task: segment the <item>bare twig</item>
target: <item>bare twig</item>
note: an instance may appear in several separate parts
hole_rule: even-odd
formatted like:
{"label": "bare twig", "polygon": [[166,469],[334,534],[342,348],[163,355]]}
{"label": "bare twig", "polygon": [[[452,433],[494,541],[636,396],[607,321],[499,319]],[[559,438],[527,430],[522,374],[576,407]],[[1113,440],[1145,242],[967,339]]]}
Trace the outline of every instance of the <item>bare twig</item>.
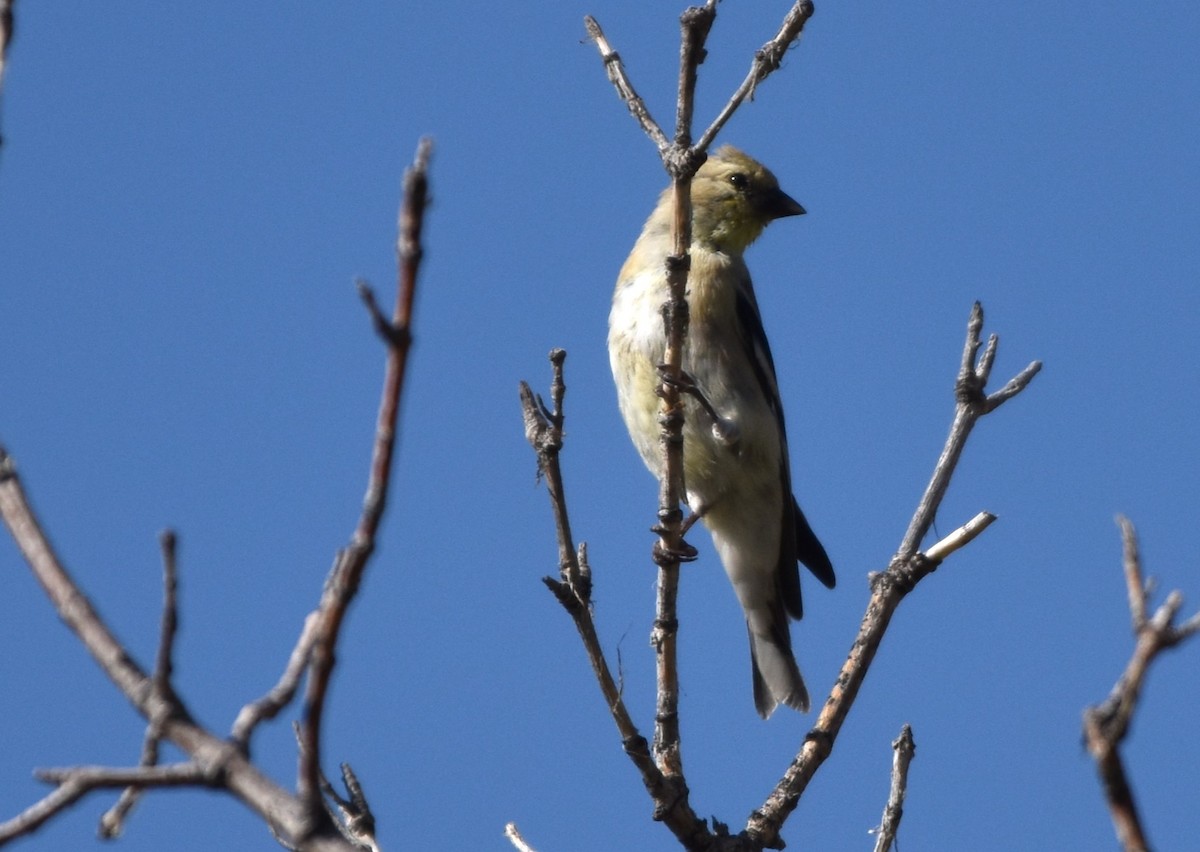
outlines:
{"label": "bare twig", "polygon": [[896,837],[903,813],[903,804],[906,796],[908,767],[915,754],[915,746],[911,726],[905,724],[902,728],[900,735],[892,744],[894,752],[889,797],[883,813],[882,821],[876,832],[876,843],[873,852],[889,852],[895,843]]}
{"label": "bare twig", "polygon": [[310,656],[310,673],[305,697],[304,720],[301,730],[302,747],[297,787],[299,796],[310,815],[325,814],[320,788],[321,730],[325,702],[335,661],[335,649],[348,607],[356,594],[370,556],[374,552],[376,535],[385,509],[390,482],[398,415],[411,339],[412,314],[418,271],[422,257],[421,234],[428,195],[428,169],[432,146],[430,140],[424,138],[419,145],[414,161],[404,176],[404,196],[399,219],[398,257],[399,277],[395,307],[388,334],[384,335],[389,351],[366,496],[360,519],[348,545],[338,554],[322,595]]}
{"label": "bare twig", "polygon": [[1143,578],[1135,529],[1128,519],[1119,517],[1124,549],[1123,564],[1135,641],[1134,651],[1128,664],[1107,698],[1100,704],[1086,708],[1083,714],[1083,729],[1087,747],[1095,762],[1118,840],[1126,852],[1138,852],[1149,848],[1134,797],[1120,756],[1120,745],[1126,736],[1150,665],[1163,650],[1174,647],[1200,631],[1200,611],[1179,626],[1174,623],[1184,600],[1178,590],[1170,593],[1162,605],[1148,619],[1148,587]]}
{"label": "bare twig", "polygon": [[[871,576],[872,593],[858,633],[832,690],[803,746],[761,809],[750,814],[745,833],[763,848],[776,848],[779,830],[815,773],[832,751],[833,744],[856,698],[891,618],[902,599],[948,555],[975,536],[992,521],[985,512],[931,548],[932,556],[916,549],[931,525],[973,426],[979,419],[999,406],[989,406],[984,390],[994,352],[976,362],[983,322],[983,310],[977,302],[971,311],[961,368],[956,384],[956,411],[951,430],[929,483],[899,549],[886,570]],[[1019,374],[1027,378],[1010,397],[1026,386],[1041,366],[1036,361]],[[994,350],[996,343],[989,343],[989,350]]]}
{"label": "bare twig", "polygon": [[651,116],[643,100],[636,92],[625,70],[619,55],[611,46],[595,18],[589,15],[583,18],[589,38],[595,43],[604,63],[607,76],[630,111],[646,133],[656,145],[662,156],[671,145],[664,132]]}
{"label": "bare twig", "polygon": [[747,97],[752,99],[757,86],[771,73],[779,68],[785,54],[798,40],[806,23],[815,10],[811,0],[798,0],[787,13],[776,35],[756,52],[748,75],[712,123],[704,132],[697,143],[697,148],[707,150],[723,127]]}
{"label": "bare twig", "polygon": [[[71,775],[55,792],[3,827],[17,836],[32,829],[99,786],[160,786],[158,779],[168,777],[176,784],[202,783],[226,789],[258,813],[284,846],[315,852],[363,847],[341,835],[355,826],[336,825],[325,809],[320,786],[319,753],[321,720],[340,627],[371,551],[386,502],[399,402],[409,345],[413,298],[421,254],[420,231],[427,194],[428,141],[423,141],[407,177],[399,243],[400,280],[395,311],[387,336],[388,362],[368,489],[360,521],[347,548],[338,555],[317,613],[309,618],[280,684],[265,698],[243,709],[234,728],[235,742],[226,742],[195,723],[170,685],[171,653],[176,618],[173,538],[164,541],[167,571],[163,627],[155,675],[149,677],[119,642],[62,565],[31,508],[10,455],[0,446],[0,514],[58,613],[128,700],[150,723],[143,746],[143,764],[156,762],[158,739],[168,739],[190,757],[193,771],[167,776],[154,766],[143,766],[137,775],[122,775],[120,770],[104,770],[103,784],[92,776]],[[255,723],[277,712],[294,692],[305,664],[313,662],[306,700],[297,798],[290,795],[250,764],[244,746]],[[131,793],[108,816],[105,830],[116,831],[133,798]]]}
{"label": "bare twig", "polygon": [[307,668],[311,649],[319,622],[319,611],[312,611],[305,619],[300,636],[290,655],[284,671],[276,684],[266,695],[246,705],[239,711],[231,730],[231,740],[243,750],[248,752],[250,738],[255,728],[260,722],[273,718],[291,702]]}
{"label": "bare twig", "polygon": [[543,581],[572,618],[580,637],[608,708],[622,740],[623,748],[641,775],[644,784],[655,804],[655,818],[664,821],[687,849],[701,848],[698,838],[709,836],[707,826],[691,809],[686,797],[665,776],[651,755],[649,745],[634,723],[623,700],[621,689],[606,660],[597,632],[591,607],[591,572],[586,567],[586,549],[582,544],[576,549],[571,535],[559,454],[563,446],[564,350],[556,349],[550,353],[554,374],[552,388],[553,407],[548,407],[523,381],[519,387],[526,437],[537,455],[539,476],[545,478],[555,518],[558,544],[560,574],[558,579],[545,577]]}
{"label": "bare twig", "polygon": [[989,377],[997,342],[989,341],[989,354],[976,365],[976,356],[981,344],[980,336],[983,324],[982,306],[977,301],[972,309],[955,391],[958,403],[948,439],[898,552],[899,559],[910,559],[917,550],[932,524],[970,432],[980,417],[994,410],[1005,401],[1020,392],[1041,369],[1041,361],[1033,361],[1001,390],[989,397],[983,391]]}
{"label": "bare twig", "polygon": [[[159,643],[152,683],[159,697],[166,699],[172,695],[171,679],[173,671],[173,655],[174,641],[178,625],[177,586],[176,535],[173,530],[165,530],[160,537],[163,560],[163,572],[164,594]],[[116,803],[101,818],[99,832],[101,837],[114,838],[120,835],[126,817],[141,796],[141,787],[131,786],[124,790]],[[144,767],[154,766],[158,761],[158,748],[161,737],[161,719],[151,719],[144,734],[140,765]]]}
{"label": "bare twig", "polygon": [[691,128],[698,66],[705,56],[705,43],[716,16],[716,0],[710,0],[703,6],[688,8],[681,17],[681,41],[675,138],[663,161],[672,177],[673,211],[672,229],[673,253],[665,262],[669,298],[662,308],[666,341],[662,367],[664,375],[657,392],[662,400],[659,415],[663,473],[660,483],[658,522],[653,530],[660,536],[654,550],[658,571],[655,621],[650,640],[656,652],[656,699],[654,751],[657,764],[679,799],[685,798],[678,709],[679,693],[677,659],[678,620],[676,606],[681,561],[695,557],[683,538],[683,442],[684,410],[679,388],[684,350],[689,322],[689,306],[686,298],[692,236],[691,181],[706,155],[691,148]]}
{"label": "bare twig", "polygon": [[192,761],[164,766],[143,766],[128,768],[85,766],[36,770],[35,775],[40,779],[57,785],[53,792],[14,818],[0,825],[0,844],[31,832],[90,792],[96,790],[123,787],[140,790],[149,787],[206,786],[214,780]]}
{"label": "bare twig", "polygon": [[341,796],[322,775],[322,788],[327,801],[332,801],[337,808],[338,822],[347,838],[369,852],[378,852],[379,848],[375,835],[376,821],[357,776],[348,763],[341,763],[340,768],[343,783],[349,798]]}
{"label": "bare twig", "polygon": [[938,565],[950,555],[970,543],[996,520],[996,516],[988,512],[980,512],[968,522],[925,550],[924,555],[927,560]]}
{"label": "bare twig", "polygon": [[[146,720],[161,720],[161,735],[189,756],[203,779],[219,779],[219,784],[261,816],[275,834],[283,838],[307,838],[309,850],[343,850],[347,848],[324,814],[315,826],[298,801],[249,762],[238,748],[196,724],[173,692],[164,697],[117,639],[66,570],[41,527],[19,479],[12,457],[0,446],[0,512],[15,542],[64,623],[73,631],[104,672]],[[9,835],[0,834],[0,839],[29,832],[97,787],[70,783],[5,825]],[[142,778],[153,778],[156,767],[145,767],[140,771],[152,773]],[[129,786],[123,782],[104,786]]]}
{"label": "bare twig", "polygon": [[510,822],[505,825],[505,835],[509,840],[518,852],[537,852],[534,848],[526,842],[520,833],[515,823]]}

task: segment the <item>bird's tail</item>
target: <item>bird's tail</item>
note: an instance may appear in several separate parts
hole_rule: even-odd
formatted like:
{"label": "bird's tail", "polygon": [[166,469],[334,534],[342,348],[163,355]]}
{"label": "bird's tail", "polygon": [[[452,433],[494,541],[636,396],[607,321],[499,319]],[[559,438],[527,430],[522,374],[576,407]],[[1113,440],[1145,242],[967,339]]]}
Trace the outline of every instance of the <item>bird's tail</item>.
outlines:
{"label": "bird's tail", "polygon": [[747,624],[750,638],[754,702],[761,718],[768,718],[779,704],[785,704],[804,713],[809,710],[809,697],[791,647],[787,617],[781,605],[777,604],[772,608],[778,612],[748,612]]}

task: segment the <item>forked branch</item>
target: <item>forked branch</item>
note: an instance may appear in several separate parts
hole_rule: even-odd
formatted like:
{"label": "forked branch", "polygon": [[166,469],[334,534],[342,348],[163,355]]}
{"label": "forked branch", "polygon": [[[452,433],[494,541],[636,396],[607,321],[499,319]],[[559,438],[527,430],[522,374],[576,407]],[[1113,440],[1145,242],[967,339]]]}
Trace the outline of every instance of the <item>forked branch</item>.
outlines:
{"label": "forked branch", "polygon": [[1135,645],[1130,661],[1107,698],[1099,704],[1086,708],[1083,714],[1083,731],[1088,750],[1094,759],[1118,840],[1125,852],[1143,852],[1149,848],[1133,793],[1126,774],[1119,747],[1127,734],[1151,663],[1165,650],[1176,646],[1200,631],[1200,611],[1180,625],[1175,622],[1184,601],[1180,591],[1172,591],[1152,616],[1147,617],[1149,586],[1143,578],[1136,532],[1129,519],[1118,517],[1124,548],[1123,563]]}
{"label": "forked branch", "polygon": [[[374,849],[373,820],[357,780],[347,766],[342,768],[349,798],[334,795],[320,772],[320,735],[334,652],[346,610],[360,583],[387,502],[399,406],[409,345],[413,299],[421,254],[421,225],[427,197],[428,141],[423,141],[406,179],[400,222],[399,255],[400,282],[393,317],[383,320],[368,290],[364,296],[374,323],[388,346],[387,366],[366,497],[360,520],[348,546],[339,553],[317,610],[308,617],[281,681],[267,696],[242,708],[229,741],[196,723],[171,685],[172,653],[177,618],[175,540],[171,532],[163,537],[165,594],[159,647],[154,674],[147,674],[115,636],[65,568],[32,509],[12,458],[0,446],[0,515],[59,615],[148,724],[140,765],[133,768],[83,767],[39,771],[38,777],[57,785],[49,795],[0,827],[0,844],[31,832],[94,789],[126,788],[118,804],[105,815],[101,831],[108,837],[118,833],[137,795],[149,787],[202,786],[228,791],[260,815],[282,846],[307,852]],[[290,703],[306,670],[309,677],[301,735],[300,772],[295,796],[276,784],[249,760],[249,741],[256,726]],[[157,766],[159,741],[170,741],[189,758],[172,766]],[[333,819],[321,792],[331,793],[329,805],[339,816]]]}
{"label": "forked branch", "polygon": [[757,848],[779,848],[779,830],[822,763],[828,758],[846,717],[857,696],[892,617],[903,598],[950,555],[982,532],[995,518],[984,511],[922,553],[917,549],[933,522],[973,427],[981,418],[1024,389],[1041,368],[1041,363],[1035,360],[1005,385],[1004,389],[988,396],[986,389],[999,340],[994,334],[980,357],[983,308],[976,301],[970,315],[961,363],[955,386],[956,408],[950,431],[931,478],[899,548],[886,570],[870,576],[872,592],[856,639],[815,724],[801,748],[763,807],[750,815],[745,834],[760,844]]}

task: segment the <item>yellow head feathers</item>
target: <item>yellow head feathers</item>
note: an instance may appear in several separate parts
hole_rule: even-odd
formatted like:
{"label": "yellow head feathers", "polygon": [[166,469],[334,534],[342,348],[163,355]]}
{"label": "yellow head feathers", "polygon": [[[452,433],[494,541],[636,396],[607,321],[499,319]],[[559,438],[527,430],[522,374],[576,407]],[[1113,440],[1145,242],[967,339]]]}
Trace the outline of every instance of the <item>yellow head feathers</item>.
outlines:
{"label": "yellow head feathers", "polygon": [[[719,251],[739,254],[757,238],[768,223],[778,218],[803,214],[804,208],[780,189],[776,177],[764,166],[738,149],[726,145],[712,153],[694,177],[691,191],[693,207],[693,241]],[[664,202],[670,205],[669,194],[665,194]]]}

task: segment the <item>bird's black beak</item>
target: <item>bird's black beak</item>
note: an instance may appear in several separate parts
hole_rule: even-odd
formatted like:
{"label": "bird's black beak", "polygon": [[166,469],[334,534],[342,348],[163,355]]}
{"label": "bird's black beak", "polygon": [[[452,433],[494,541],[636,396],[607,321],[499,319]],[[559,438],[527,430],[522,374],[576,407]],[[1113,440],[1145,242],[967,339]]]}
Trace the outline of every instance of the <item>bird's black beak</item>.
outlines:
{"label": "bird's black beak", "polygon": [[781,190],[775,189],[766,199],[766,212],[774,219],[806,214],[805,208]]}

